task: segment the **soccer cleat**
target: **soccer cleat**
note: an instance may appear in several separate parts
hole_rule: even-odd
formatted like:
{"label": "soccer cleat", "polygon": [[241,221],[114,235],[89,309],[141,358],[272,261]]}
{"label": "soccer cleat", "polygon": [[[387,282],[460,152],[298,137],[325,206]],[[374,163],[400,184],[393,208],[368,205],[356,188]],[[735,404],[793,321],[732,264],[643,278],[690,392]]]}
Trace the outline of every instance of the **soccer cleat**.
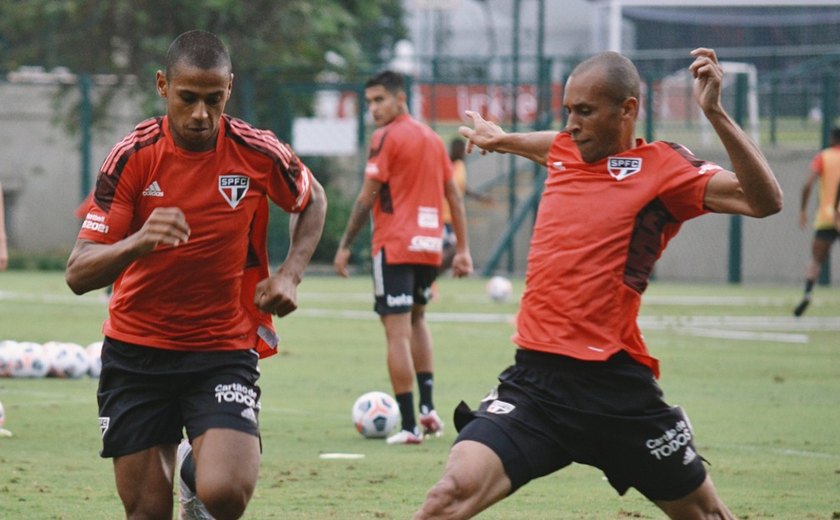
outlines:
{"label": "soccer cleat", "polygon": [[420,413],[419,422],[423,429],[423,436],[428,437],[432,436],[436,437],[440,437],[443,433],[444,424],[434,409],[425,414]]}
{"label": "soccer cleat", "polygon": [[416,427],[414,432],[407,430],[402,430],[397,433],[390,436],[386,439],[387,444],[391,445],[404,444],[421,444],[423,439],[419,434],[419,432]]}
{"label": "soccer cleat", "polygon": [[811,300],[810,297],[805,296],[800,302],[793,311],[794,316],[799,317],[803,314],[809,305]]}
{"label": "soccer cleat", "polygon": [[213,518],[209,513],[201,501],[195,496],[195,468],[193,459],[191,446],[185,438],[178,446],[177,454],[179,481],[179,516],[180,520],[213,520]]}

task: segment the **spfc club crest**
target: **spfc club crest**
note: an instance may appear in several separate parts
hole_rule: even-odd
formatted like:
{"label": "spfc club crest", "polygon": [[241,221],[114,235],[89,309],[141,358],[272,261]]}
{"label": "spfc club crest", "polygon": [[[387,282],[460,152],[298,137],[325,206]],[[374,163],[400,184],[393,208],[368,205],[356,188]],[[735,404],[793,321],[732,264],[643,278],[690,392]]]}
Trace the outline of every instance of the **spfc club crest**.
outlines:
{"label": "spfc club crest", "polygon": [[232,208],[235,208],[238,204],[245,196],[248,190],[250,178],[245,175],[237,175],[223,175],[219,177],[219,191]]}
{"label": "spfc club crest", "polygon": [[642,166],[642,158],[622,157],[608,157],[608,170],[611,176],[620,181],[639,172]]}

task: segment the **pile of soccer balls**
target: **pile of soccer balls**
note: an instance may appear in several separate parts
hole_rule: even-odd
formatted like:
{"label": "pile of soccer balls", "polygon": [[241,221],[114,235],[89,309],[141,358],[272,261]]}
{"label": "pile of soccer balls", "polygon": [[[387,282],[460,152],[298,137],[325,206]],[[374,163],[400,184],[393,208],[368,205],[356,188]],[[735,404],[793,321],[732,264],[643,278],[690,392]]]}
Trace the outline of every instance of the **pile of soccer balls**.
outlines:
{"label": "pile of soccer balls", "polygon": [[64,378],[99,377],[101,369],[101,362],[100,355],[102,342],[95,342],[84,347],[78,344],[52,341],[42,344],[26,341],[0,340],[0,377],[31,378],[51,377]]}

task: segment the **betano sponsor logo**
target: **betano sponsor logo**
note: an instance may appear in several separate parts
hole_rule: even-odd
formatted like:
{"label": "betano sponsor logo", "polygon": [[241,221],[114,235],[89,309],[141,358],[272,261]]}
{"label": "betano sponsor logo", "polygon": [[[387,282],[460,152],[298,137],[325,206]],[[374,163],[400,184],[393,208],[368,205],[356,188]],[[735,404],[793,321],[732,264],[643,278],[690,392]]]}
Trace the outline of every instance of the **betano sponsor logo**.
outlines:
{"label": "betano sponsor logo", "polygon": [[103,216],[91,213],[88,213],[85,218],[81,226],[82,229],[86,229],[104,234],[107,234],[109,230],[109,226],[103,222],[106,220]]}
{"label": "betano sponsor logo", "polygon": [[413,295],[403,293],[398,295],[386,295],[386,303],[388,307],[396,307],[413,305]]}

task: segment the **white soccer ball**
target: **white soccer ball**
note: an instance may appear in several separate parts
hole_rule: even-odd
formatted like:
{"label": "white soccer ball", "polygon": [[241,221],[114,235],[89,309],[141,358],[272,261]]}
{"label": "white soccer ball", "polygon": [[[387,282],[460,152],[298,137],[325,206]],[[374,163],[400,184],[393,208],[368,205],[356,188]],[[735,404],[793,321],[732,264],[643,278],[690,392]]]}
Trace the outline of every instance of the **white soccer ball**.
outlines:
{"label": "white soccer ball", "polygon": [[362,395],[355,401],[352,411],[353,422],[357,431],[367,438],[384,438],[393,432],[400,422],[400,413],[398,404],[389,394],[378,391],[372,391]]}
{"label": "white soccer ball", "polygon": [[17,350],[17,342],[12,340],[2,340],[0,343],[0,377],[7,377],[11,375],[12,365],[12,361],[14,354],[16,348]]}
{"label": "white soccer ball", "polygon": [[100,376],[102,364],[101,359],[101,352],[103,341],[98,341],[89,344],[85,348],[88,358],[89,364],[88,373],[90,377],[97,378]]}
{"label": "white soccer ball", "polygon": [[49,376],[62,378],[79,378],[87,374],[90,363],[88,355],[85,349],[80,345],[74,343],[52,342],[45,345],[50,363],[50,367],[48,373]]}
{"label": "white soccer ball", "polygon": [[49,369],[49,361],[42,345],[34,342],[20,342],[13,350],[13,355],[11,373],[11,377],[22,378],[37,378],[44,377],[47,373]]}
{"label": "white soccer ball", "polygon": [[502,276],[494,276],[487,281],[486,288],[487,295],[495,302],[506,302],[511,295],[512,291],[512,285],[509,279]]}

